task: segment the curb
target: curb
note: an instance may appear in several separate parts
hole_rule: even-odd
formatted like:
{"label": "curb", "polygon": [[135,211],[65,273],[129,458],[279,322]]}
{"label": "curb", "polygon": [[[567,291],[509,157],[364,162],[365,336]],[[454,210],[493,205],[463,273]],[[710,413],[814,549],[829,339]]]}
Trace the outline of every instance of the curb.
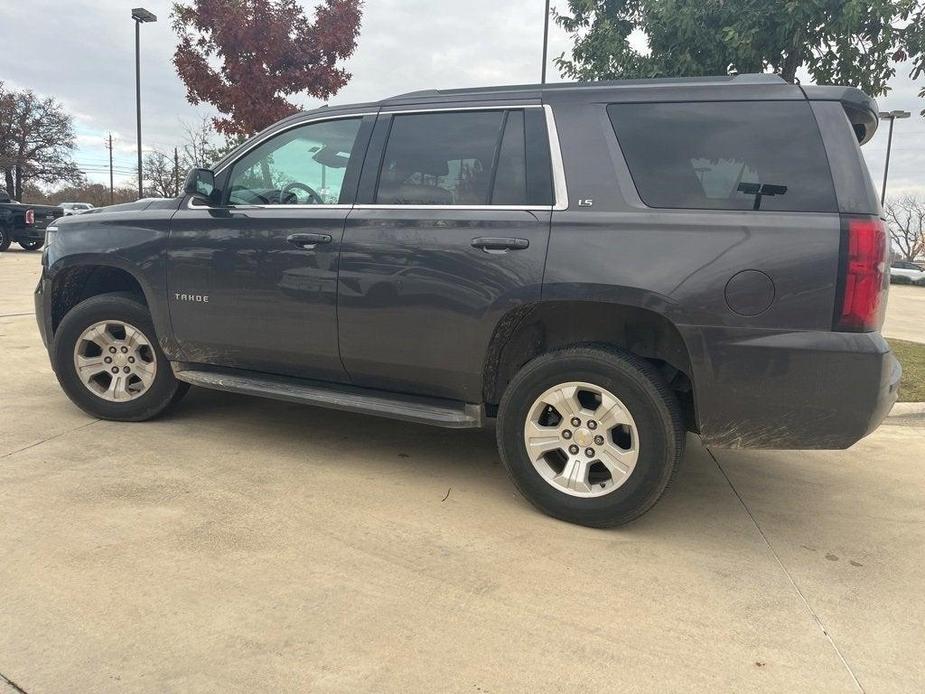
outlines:
{"label": "curb", "polygon": [[883,422],[885,424],[896,423],[894,424],[907,423],[921,420],[925,421],[925,402],[897,402],[893,407]]}

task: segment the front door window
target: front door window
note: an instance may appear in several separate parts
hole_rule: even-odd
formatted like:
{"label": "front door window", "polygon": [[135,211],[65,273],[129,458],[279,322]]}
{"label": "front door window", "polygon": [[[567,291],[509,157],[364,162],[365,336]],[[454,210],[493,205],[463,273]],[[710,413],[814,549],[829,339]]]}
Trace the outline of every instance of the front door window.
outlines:
{"label": "front door window", "polygon": [[291,129],[258,146],[235,164],[229,182],[229,205],[330,205],[339,203],[345,173],[361,122],[358,117],[313,123]]}

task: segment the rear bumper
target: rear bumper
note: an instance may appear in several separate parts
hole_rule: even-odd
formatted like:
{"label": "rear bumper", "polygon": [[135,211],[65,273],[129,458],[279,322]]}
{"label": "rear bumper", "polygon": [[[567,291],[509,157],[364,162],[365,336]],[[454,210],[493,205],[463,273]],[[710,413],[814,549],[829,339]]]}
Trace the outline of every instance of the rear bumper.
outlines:
{"label": "rear bumper", "polygon": [[34,227],[25,227],[16,230],[15,235],[15,240],[18,241],[22,240],[25,241],[34,241],[39,240],[44,241],[45,237],[45,229],[42,229]]}
{"label": "rear bumper", "polygon": [[785,333],[721,328],[681,328],[691,351],[698,422],[704,442],[719,447],[781,449],[846,449],[877,428],[897,400],[901,368],[880,333],[791,332]]}

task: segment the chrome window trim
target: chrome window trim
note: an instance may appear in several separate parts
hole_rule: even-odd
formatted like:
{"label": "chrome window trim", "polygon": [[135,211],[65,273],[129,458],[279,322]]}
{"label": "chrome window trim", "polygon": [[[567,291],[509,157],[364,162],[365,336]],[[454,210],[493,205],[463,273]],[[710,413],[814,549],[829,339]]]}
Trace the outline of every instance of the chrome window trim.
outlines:
{"label": "chrome window trim", "polygon": [[451,205],[395,204],[354,204],[353,209],[405,210],[444,210],[448,211],[457,210],[467,211],[477,210],[524,211],[551,211],[555,207],[550,205],[542,206],[495,205]]}
{"label": "chrome window trim", "polygon": [[561,149],[554,115],[550,105],[546,104],[543,107],[545,111],[550,151],[550,158],[553,174],[554,196],[555,203],[551,209],[559,211],[568,209],[569,202],[565,172]]}
{"label": "chrome window trim", "polygon": [[369,116],[375,116],[379,112],[357,112],[359,113],[339,114],[326,114],[313,118],[303,120],[267,134],[261,138],[253,141],[232,161],[214,171],[214,175],[217,176],[230,167],[236,164],[254,149],[270,139],[290,130],[307,125],[319,122],[355,118],[361,118]]}
{"label": "chrome window trim", "polygon": [[195,197],[191,197],[187,204],[187,209],[200,210],[235,210],[239,211],[258,210],[272,210],[276,209],[280,210],[295,209],[301,210],[312,209],[353,209],[356,205],[348,204],[253,204],[231,205],[223,207],[215,207],[204,205],[193,204]]}
{"label": "chrome window trim", "polygon": [[370,112],[329,115],[323,115],[296,123],[268,134],[250,145],[234,160],[215,172],[216,176],[238,162],[252,150],[273,137],[295,128],[319,122],[370,116],[489,110],[512,110],[542,108],[545,112],[553,180],[554,205],[410,205],[369,203],[363,204],[273,205],[230,205],[218,208],[202,205],[194,205],[191,197],[187,204],[187,209],[203,210],[296,209],[300,210],[317,209],[372,209],[395,210],[445,210],[560,211],[568,208],[568,194],[564,167],[554,114],[549,104],[508,104],[464,107],[448,107]]}

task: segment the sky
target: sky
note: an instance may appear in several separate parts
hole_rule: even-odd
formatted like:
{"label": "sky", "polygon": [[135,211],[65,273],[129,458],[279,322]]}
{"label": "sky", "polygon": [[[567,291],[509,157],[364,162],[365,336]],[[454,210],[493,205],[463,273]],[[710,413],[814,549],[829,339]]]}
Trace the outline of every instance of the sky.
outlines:
{"label": "sky", "polygon": [[[177,42],[169,21],[170,2],[163,0],[30,0],[0,0],[0,81],[59,99],[74,117],[78,138],[77,162],[94,181],[108,182],[106,136],[113,133],[117,183],[131,184],[135,159],[134,28],[129,9],[141,3],[158,16],[158,22],[141,26],[141,62],[144,147],[169,150],[182,141],[184,122],[192,124],[213,113],[208,106],[190,106],[170,60]],[[345,65],[354,77],[330,104],[374,100],[413,90],[539,82],[541,63],[544,0],[468,0],[464,4],[424,0],[367,0],[357,50]],[[925,78],[914,85],[901,65],[889,95],[878,98],[881,110],[905,109],[914,117],[896,122],[890,170],[889,194],[908,192],[925,195],[925,117],[918,116],[925,102],[916,95]],[[863,149],[878,189],[882,177],[888,127],[884,125]],[[548,81],[561,80],[551,59],[570,49],[569,36],[551,21]],[[307,109],[321,102],[307,98],[293,100]],[[37,18],[41,18],[41,32],[32,30]]]}

